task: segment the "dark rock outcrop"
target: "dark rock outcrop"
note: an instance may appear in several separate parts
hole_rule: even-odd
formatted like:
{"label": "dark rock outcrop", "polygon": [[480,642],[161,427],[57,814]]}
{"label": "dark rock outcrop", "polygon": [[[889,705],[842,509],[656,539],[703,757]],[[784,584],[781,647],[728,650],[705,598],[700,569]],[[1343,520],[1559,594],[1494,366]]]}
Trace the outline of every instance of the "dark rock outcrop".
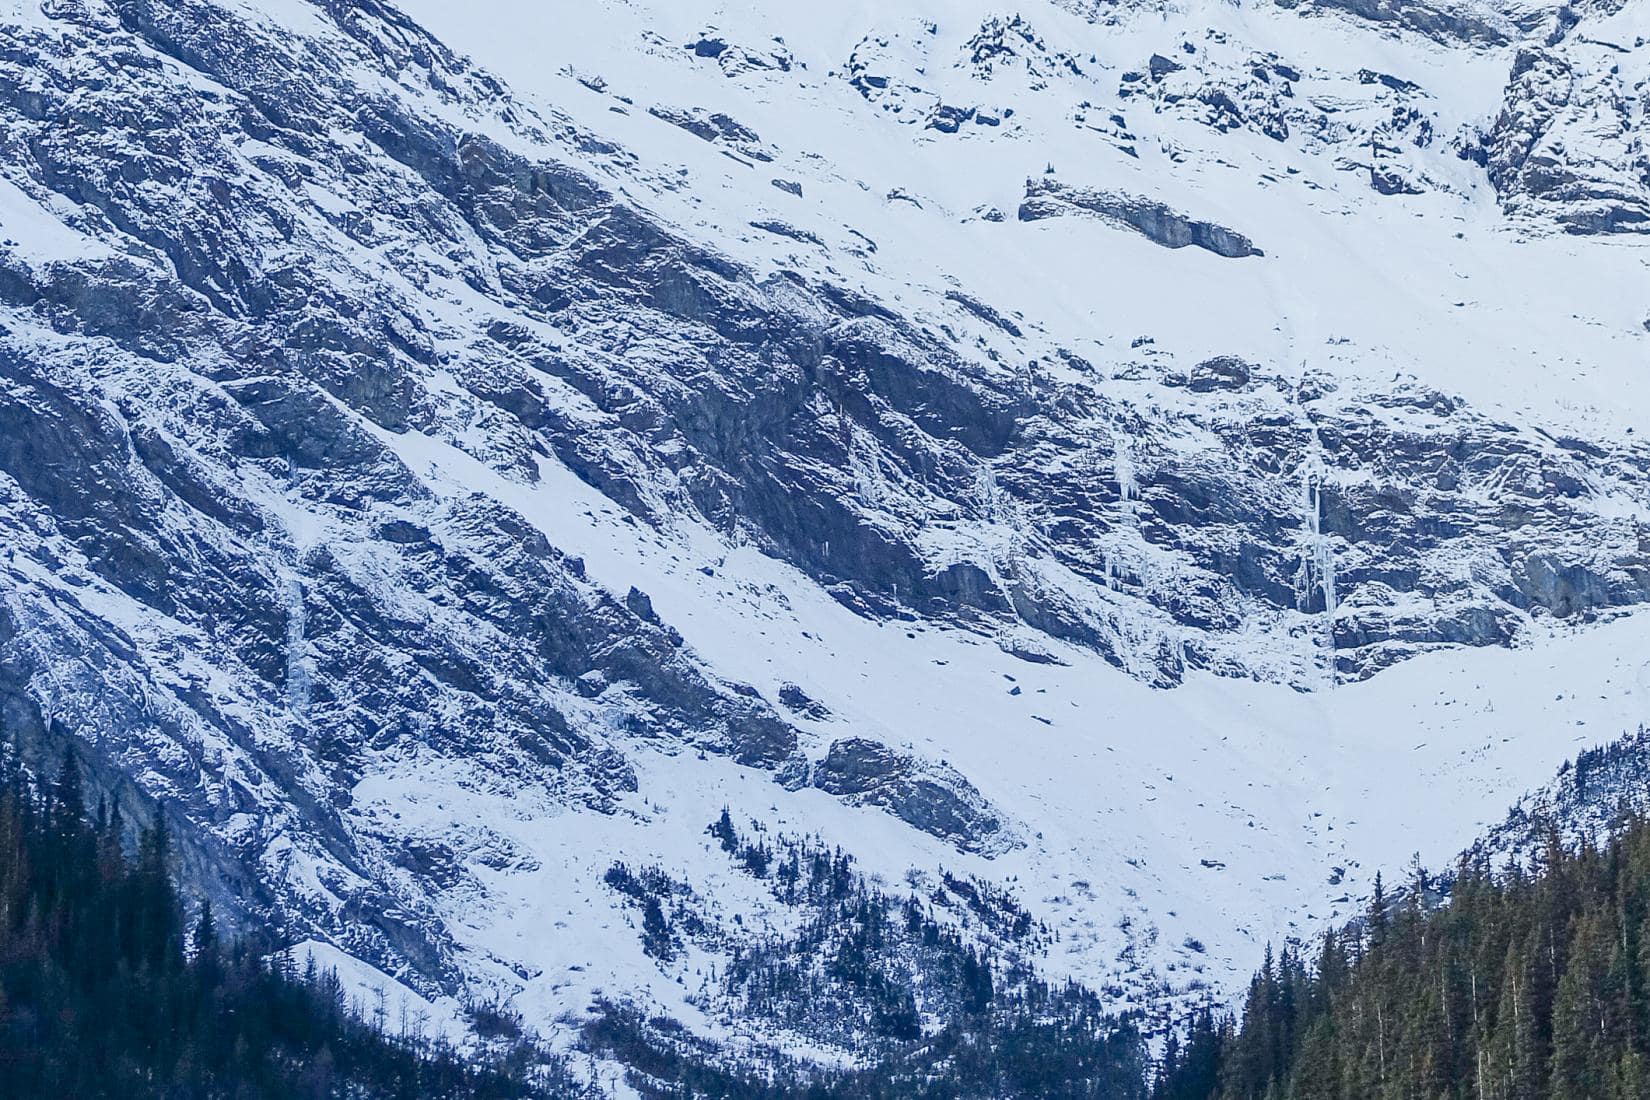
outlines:
{"label": "dark rock outcrop", "polygon": [[1019,220],[1027,222],[1073,214],[1087,214],[1136,231],[1156,243],[1169,248],[1198,247],[1230,259],[1265,255],[1246,236],[1219,225],[1187,216],[1158,201],[1146,197],[1072,186],[1050,178],[1034,178],[1027,181],[1025,195],[1019,210]]}
{"label": "dark rock outcrop", "polygon": [[849,738],[832,743],[825,759],[815,765],[812,782],[815,787],[855,803],[883,807],[916,828],[950,842],[965,851],[989,854],[1002,851],[1018,842],[969,781],[949,766],[920,760],[864,738]]}
{"label": "dark rock outcrop", "polygon": [[1599,63],[1607,46],[1582,38],[1546,46],[1522,46],[1513,60],[1502,108],[1483,146],[1487,172],[1504,209],[1512,214],[1552,221],[1572,233],[1650,232],[1650,154],[1645,143],[1645,118],[1615,66]]}

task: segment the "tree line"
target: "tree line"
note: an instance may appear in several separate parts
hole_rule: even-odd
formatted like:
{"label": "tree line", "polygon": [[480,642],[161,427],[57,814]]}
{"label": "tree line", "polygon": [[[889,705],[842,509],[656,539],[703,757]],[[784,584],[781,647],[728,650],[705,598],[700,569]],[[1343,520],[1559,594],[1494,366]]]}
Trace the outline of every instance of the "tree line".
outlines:
{"label": "tree line", "polygon": [[[894,894],[865,879],[851,855],[816,838],[772,834],[755,822],[742,831],[726,809],[705,831],[733,866],[766,885],[772,897],[793,911],[785,930],[756,931],[715,946],[726,950],[726,963],[696,1002],[709,1013],[767,1024],[772,1042],[746,1052],[709,1043],[670,1018],[651,1017],[633,1004],[607,1003],[583,1030],[585,1044],[627,1066],[626,1085],[649,1100],[1145,1100],[1150,1059],[1137,1014],[1110,1012],[1098,993],[1075,983],[1050,983],[1038,976],[1029,959],[1050,935],[1006,890],[946,872],[920,892]],[[634,869],[615,863],[603,880],[641,909],[641,939],[646,952],[666,964],[696,935],[693,908],[680,904],[684,889],[659,868]],[[853,1053],[856,1067],[834,1068],[786,1055],[789,1036],[800,1035]],[[975,931],[966,937],[939,909],[968,914]]]}
{"label": "tree line", "polygon": [[1394,899],[1377,879],[1373,899],[1361,920],[1325,935],[1309,954],[1293,945],[1267,955],[1236,1018],[1200,1011],[1170,1040],[1152,1090],[1158,1100],[1650,1100],[1650,820],[1633,814],[1602,845],[1588,838],[1566,844],[1551,821],[1541,827],[1545,840],[1528,860],[1493,869],[1482,851],[1467,854],[1447,880],[1435,883],[1417,863],[1407,887]]}
{"label": "tree line", "polygon": [[162,814],[144,829],[129,829],[118,808],[102,804],[88,813],[79,768],[67,757],[52,782],[33,782],[0,745],[0,1093],[13,1100],[293,1100],[423,1100],[506,1100],[562,1094],[572,1088],[560,1066],[543,1064],[523,1048],[476,1061],[441,1043],[390,1035],[352,1011],[336,973],[303,967],[253,941],[224,937],[208,903],[188,919],[173,872],[173,843]]}

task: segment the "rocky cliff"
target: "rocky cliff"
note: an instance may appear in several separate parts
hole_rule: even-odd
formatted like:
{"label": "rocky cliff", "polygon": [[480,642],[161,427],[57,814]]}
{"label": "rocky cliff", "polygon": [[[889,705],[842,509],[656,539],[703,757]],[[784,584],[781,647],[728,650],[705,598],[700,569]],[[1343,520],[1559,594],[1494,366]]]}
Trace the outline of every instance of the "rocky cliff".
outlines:
{"label": "rocky cliff", "polygon": [[507,997],[546,1027],[599,995],[648,997],[713,1029],[756,1029],[692,990],[716,952],[666,965],[644,953],[602,871],[616,858],[654,859],[741,921],[721,944],[787,916],[713,858],[702,829],[726,803],[751,822],[845,843],[889,883],[955,866],[1006,883],[1058,931],[1036,964],[1134,997],[1219,984],[1253,965],[1247,928],[1327,917],[1386,850],[1450,844],[1571,751],[1539,676],[1587,684],[1597,737],[1621,731],[1637,706],[1631,647],[1649,591],[1645,382],[1645,18],[1640,10],[1331,5],[1148,8],[1041,4],[1013,15],[938,1],[860,18],[759,4],[741,16],[613,3],[557,13],[524,6],[174,0],[18,0],[0,12],[0,715],[37,769],[72,751],[133,818],[170,817],[194,883],[240,923],[341,950],[426,999]]}

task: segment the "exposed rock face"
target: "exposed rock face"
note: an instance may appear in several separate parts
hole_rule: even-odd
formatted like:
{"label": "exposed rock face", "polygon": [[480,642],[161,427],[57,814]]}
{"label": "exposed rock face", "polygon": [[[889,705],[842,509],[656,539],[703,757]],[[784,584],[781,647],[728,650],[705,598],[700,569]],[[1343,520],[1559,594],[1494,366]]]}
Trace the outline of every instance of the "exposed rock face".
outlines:
{"label": "exposed rock face", "polygon": [[[745,684],[683,638],[718,639],[682,591],[627,572],[647,554],[718,582],[721,605],[766,617],[800,589],[845,621],[948,633],[1047,672],[1098,655],[1147,685],[1171,688],[1191,669],[1306,688],[1360,679],[1429,649],[1510,644],[1551,621],[1582,623],[1650,600],[1645,521],[1650,452],[1630,437],[1577,441],[1385,371],[1345,382],[1233,343],[1174,359],[1142,343],[1069,341],[1025,303],[950,286],[897,293],[850,276],[878,250],[872,232],[807,217],[826,198],[851,190],[904,215],[946,216],[943,203],[890,181],[845,181],[743,108],[631,104],[584,75],[576,94],[743,172],[787,212],[736,221],[789,253],[757,253],[638,198],[675,193],[679,176],[541,104],[530,105],[377,0],[303,4],[299,29],[205,0],[55,0],[0,24],[0,452],[0,719],[42,770],[78,744],[93,784],[135,819],[171,815],[194,882],[234,918],[331,941],[431,989],[537,980],[507,947],[459,940],[539,858],[504,832],[660,819],[689,769],[707,789],[885,810],[947,859],[1017,859],[1034,834],[984,775],[963,775],[895,720],[859,727],[851,676],[821,687],[803,667]],[[849,105],[891,116],[920,142],[1021,141],[1014,94],[1064,95],[1058,118],[1122,162],[1189,155],[1138,123],[1324,160],[1372,203],[1471,187],[1437,170],[1433,105],[1418,82],[1369,70],[1330,76],[1211,37],[1139,51],[1124,71],[1054,45],[1016,16],[990,19],[940,55],[932,25],[868,34],[828,79]],[[1524,226],[1605,232],[1643,225],[1642,114],[1629,84],[1564,37],[1522,53],[1478,172]],[[1020,221],[1089,217],[1164,245],[1169,261],[1250,273],[1266,256],[1244,234],[1140,193],[1081,188],[1047,175],[1027,183]],[[786,44],[726,29],[669,39],[669,61],[727,87],[817,79]],[[1487,41],[1525,25],[1403,4],[1358,14],[1436,36]],[[428,799],[489,807],[461,823],[394,797],[413,776]],[[1054,235],[983,206],[971,231]],[[1070,4],[1087,18],[1115,18],[1111,5]]]}
{"label": "exposed rock face", "polygon": [[653,116],[680,128],[707,142],[727,144],[745,155],[761,161],[772,160],[771,155],[764,150],[759,135],[725,113],[717,112],[710,113],[666,106],[654,106],[648,109]]}
{"label": "exposed rock face", "polygon": [[1546,13],[1534,7],[1524,9],[1510,5],[1504,10],[1489,10],[1480,6],[1461,3],[1431,3],[1421,0],[1279,0],[1284,7],[1299,6],[1337,12],[1373,22],[1389,24],[1443,41],[1456,41],[1490,45],[1505,44],[1539,27]]}
{"label": "exposed rock face", "polygon": [[1239,391],[1250,384],[1256,369],[1253,365],[1240,358],[1231,356],[1220,356],[1198,363],[1193,369],[1185,384],[1194,392],[1204,393],[1220,390]]}
{"label": "exposed rock face", "polygon": [[1650,66],[1633,56],[1619,62],[1614,53],[1622,47],[1581,36],[1562,38],[1558,42],[1520,47],[1512,64],[1504,105],[1485,144],[1489,176],[1505,209],[1513,214],[1555,221],[1572,233],[1650,232],[1650,146],[1646,145],[1645,82]]}
{"label": "exposed rock face", "polygon": [[860,804],[881,806],[920,830],[954,841],[962,850],[974,852],[997,852],[1017,842],[966,778],[944,764],[922,762],[868,739],[854,738],[833,742],[825,758],[814,767],[812,785]]}
{"label": "exposed rock face", "polygon": [[[5,252],[1,471],[7,568],[3,651],[14,729],[73,731],[98,746],[93,776],[124,801],[137,801],[132,778],[182,820],[191,859],[229,914],[246,917],[249,905],[295,934],[327,933],[373,959],[408,962],[429,979],[445,974],[444,938],[415,881],[400,893],[382,875],[403,843],[352,813],[349,793],[376,760],[410,750],[459,761],[483,754],[598,812],[637,784],[612,735],[701,747],[767,769],[796,754],[796,735],[766,703],[707,679],[640,593],[618,601],[519,515],[491,500],[433,492],[382,440],[380,432],[445,434],[464,421],[490,427],[475,457],[509,479],[536,479],[530,428],[551,415],[520,367],[478,373],[456,405],[427,387],[440,353],[414,310],[392,291],[369,300],[314,260],[361,242],[508,224],[525,253],[575,207],[605,200],[589,182],[554,165],[534,169],[496,146],[438,130],[338,75],[362,64],[422,64],[485,96],[494,91],[410,29],[402,51],[343,36],[348,62],[314,41],[282,46],[215,8],[135,3],[69,11],[40,31],[10,32],[6,106],[18,186],[73,198],[88,254],[80,261]],[[68,58],[105,56],[124,79],[90,89],[68,79],[23,91]],[[378,143],[368,158],[313,140],[358,113]],[[374,215],[306,199],[310,187],[351,195],[347,177],[374,191]],[[208,111],[184,72],[238,86],[232,111]],[[54,768],[62,747],[40,732],[24,740],[36,764]],[[268,139],[250,162],[232,152],[251,133]]]}
{"label": "exposed rock face", "polygon": [[1169,248],[1197,246],[1229,259],[1264,255],[1246,236],[1222,226],[1189,217],[1160,202],[1143,197],[1071,186],[1046,177],[1027,180],[1025,197],[1019,209],[1019,220],[1029,222],[1071,213],[1086,213],[1130,227],[1156,243]]}

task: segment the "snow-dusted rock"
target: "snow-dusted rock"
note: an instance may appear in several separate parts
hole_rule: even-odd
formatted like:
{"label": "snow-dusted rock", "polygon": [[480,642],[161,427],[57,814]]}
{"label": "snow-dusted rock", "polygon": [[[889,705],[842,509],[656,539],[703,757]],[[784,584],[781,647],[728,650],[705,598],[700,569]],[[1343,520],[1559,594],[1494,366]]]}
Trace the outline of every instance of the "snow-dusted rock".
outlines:
{"label": "snow-dusted rock", "polygon": [[1557,43],[1522,46],[1513,60],[1504,105],[1485,144],[1488,172],[1508,213],[1554,221],[1573,233],[1645,232],[1650,229],[1650,123],[1645,100],[1650,91],[1650,49],[1640,37],[1631,45],[1594,38],[1578,31]]}
{"label": "snow-dusted rock", "polygon": [[[1012,17],[963,0],[850,10],[820,5],[250,3],[244,0],[14,0],[0,12],[0,712],[33,766],[50,770],[68,743],[132,819],[171,815],[192,883],[235,919],[330,943],[422,990],[506,996],[546,1026],[616,992],[689,1016],[687,966],[645,954],[604,874],[626,860],[705,893],[731,935],[782,935],[785,917],[704,838],[716,813],[849,847],[880,882],[921,882],[952,866],[993,880],[1060,935],[1035,944],[1037,968],[1131,994],[1246,976],[1261,937],[1328,918],[1376,865],[1424,846],[1453,848],[1583,737],[1608,738],[1639,708],[1636,659],[1650,587],[1643,255],[1564,231],[1636,228],[1644,197],[1642,55],[1632,7],[1559,20],[1522,8],[1195,5],[1182,9],[1041,2]],[[1551,700],[1547,679],[1574,679],[1583,702]]]}

